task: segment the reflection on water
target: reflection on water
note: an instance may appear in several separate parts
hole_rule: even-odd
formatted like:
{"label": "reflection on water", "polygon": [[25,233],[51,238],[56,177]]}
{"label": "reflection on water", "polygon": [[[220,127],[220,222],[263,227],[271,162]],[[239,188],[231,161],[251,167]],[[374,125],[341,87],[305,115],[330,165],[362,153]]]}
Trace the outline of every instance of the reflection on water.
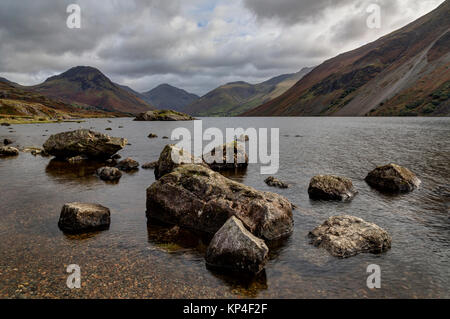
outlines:
{"label": "reflection on water", "polygon": [[[280,127],[280,171],[274,176],[292,185],[287,189],[272,188],[265,184],[258,165],[252,164],[245,170],[224,173],[227,177],[263,191],[276,192],[286,197],[299,208],[293,211],[295,224],[292,236],[279,243],[270,243],[270,258],[264,272],[251,279],[206,269],[204,256],[210,237],[153,222],[146,223],[146,188],[155,181],[153,170],[138,170],[132,174],[124,173],[118,184],[106,183],[95,176],[95,171],[104,163],[92,162],[73,164],[24,153],[15,158],[0,158],[0,297],[85,298],[89,297],[140,298],[191,298],[220,297],[313,298],[450,297],[450,209],[450,144],[450,119],[426,118],[246,118],[204,118],[203,127],[256,127]],[[112,127],[111,135],[127,138],[131,144],[119,153],[143,163],[157,160],[162,149],[171,141],[160,138],[147,139],[148,132],[153,132],[160,136],[170,136],[173,129],[182,126],[192,129],[192,122],[135,122],[130,119],[114,119],[112,124],[105,119],[92,119],[85,122],[38,125],[15,125],[13,131],[0,126],[0,139],[9,138],[19,145],[42,145],[48,135],[72,129],[93,127],[101,133],[107,127]],[[327,251],[310,245],[306,234],[331,215],[350,214],[378,224],[393,236],[392,249],[381,255],[363,254],[347,259],[333,258]],[[109,230],[81,235],[64,235],[57,226],[62,205],[74,201],[97,202],[111,209],[111,224]],[[373,167],[391,162],[410,168],[422,181],[421,188],[409,194],[387,195],[370,188],[363,179]],[[335,174],[350,177],[360,193],[349,203],[309,201],[307,190],[310,178],[318,174]],[[67,290],[65,266],[73,263],[80,265],[83,275],[81,290]],[[379,264],[382,270],[382,289],[368,290],[366,286],[368,264]]]}

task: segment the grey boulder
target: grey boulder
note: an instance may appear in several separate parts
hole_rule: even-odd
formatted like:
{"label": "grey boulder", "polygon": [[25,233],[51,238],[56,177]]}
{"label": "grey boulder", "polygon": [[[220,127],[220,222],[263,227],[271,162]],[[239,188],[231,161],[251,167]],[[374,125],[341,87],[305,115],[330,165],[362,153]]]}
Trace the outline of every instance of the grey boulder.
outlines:
{"label": "grey boulder", "polygon": [[112,167],[102,167],[98,169],[97,170],[96,172],[100,179],[107,181],[115,181],[119,180],[122,176],[122,174],[119,169]]}
{"label": "grey boulder", "polygon": [[233,216],[217,231],[209,245],[206,254],[206,265],[213,268],[218,268],[228,270],[235,272],[252,273],[259,273],[264,267],[268,259],[268,254],[269,250],[263,239],[256,237],[246,229],[240,220]]}
{"label": "grey boulder", "polygon": [[372,223],[369,223],[360,218],[348,215],[336,216],[331,217],[308,234],[311,239],[311,243],[319,247],[327,249],[333,256],[345,258],[353,256],[362,253],[381,253],[386,251],[391,248],[391,244],[392,240],[390,235],[382,228]]}
{"label": "grey boulder", "polygon": [[365,179],[368,184],[374,188],[382,191],[394,193],[403,193],[412,191],[416,188],[418,188],[421,182],[417,176],[408,169],[404,167],[400,166],[396,164],[390,164],[378,167],[369,173]]}
{"label": "grey boulder", "polygon": [[342,200],[340,201],[350,200],[358,193],[354,187],[352,181],[349,179],[344,177],[331,175],[317,175],[312,178],[309,185],[308,190],[309,197],[312,199],[325,200]]}
{"label": "grey boulder", "polygon": [[77,156],[84,156],[95,159],[97,158],[104,159],[110,158],[114,154],[123,148],[127,144],[127,140],[122,138],[111,137],[105,134],[100,133],[85,129],[81,129],[73,131],[60,133],[50,136],[43,146],[45,151],[49,154],[59,158],[69,158]]}
{"label": "grey boulder", "polygon": [[59,228],[66,233],[74,233],[74,234],[87,232],[106,229],[110,226],[110,210],[107,208],[98,204],[74,202],[72,203],[68,203],[63,206],[58,224]]}
{"label": "grey boulder", "polygon": [[268,240],[274,240],[290,235],[293,230],[292,204],[283,196],[273,193],[259,191],[253,188],[231,180],[216,172],[202,165],[188,164],[176,167],[171,173],[166,174],[150,186],[147,190],[147,217],[156,219],[167,223],[189,228],[212,234],[216,233],[230,217],[235,216],[241,220],[247,228],[256,236]]}

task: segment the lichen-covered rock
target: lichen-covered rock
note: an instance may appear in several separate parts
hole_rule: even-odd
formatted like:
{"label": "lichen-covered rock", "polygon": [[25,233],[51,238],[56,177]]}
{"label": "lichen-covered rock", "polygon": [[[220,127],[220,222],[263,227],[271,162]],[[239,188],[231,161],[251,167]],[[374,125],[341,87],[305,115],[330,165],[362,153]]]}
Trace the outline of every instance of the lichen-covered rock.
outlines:
{"label": "lichen-covered rock", "polygon": [[148,111],[140,114],[133,120],[136,121],[184,121],[195,120],[195,118],[183,113],[171,110],[157,110],[153,111]]}
{"label": "lichen-covered rock", "polygon": [[358,193],[354,187],[352,181],[349,179],[344,177],[331,175],[319,175],[312,178],[309,185],[308,192],[310,199],[333,200],[342,200],[340,201],[350,200]]}
{"label": "lichen-covered rock", "polygon": [[366,182],[371,186],[377,189],[382,191],[394,193],[403,192],[409,192],[420,186],[421,182],[417,176],[408,169],[404,167],[400,166],[396,164],[389,164],[387,165],[378,167],[369,173],[365,179]]}
{"label": "lichen-covered rock", "polygon": [[284,197],[274,193],[258,191],[253,188],[231,180],[205,166],[192,164],[187,164],[176,167],[172,172],[162,177],[147,189],[147,217],[156,219],[167,223],[189,228],[212,234],[216,233],[231,216],[237,216],[255,236],[269,240],[274,240],[290,235],[293,229],[292,204]]}
{"label": "lichen-covered rock", "polygon": [[19,150],[16,148],[8,146],[3,146],[1,147],[0,148],[0,156],[6,156],[4,157],[11,156],[18,156],[19,154]]}
{"label": "lichen-covered rock", "polygon": [[346,258],[362,253],[381,253],[391,248],[391,236],[382,228],[372,223],[369,223],[360,218],[347,215],[342,216],[335,216],[331,217],[322,224],[309,233],[309,236],[312,240],[313,245],[327,249],[333,256]]}
{"label": "lichen-covered rock", "polygon": [[289,186],[287,183],[283,182],[280,180],[272,176],[269,176],[269,177],[265,179],[265,183],[270,186],[275,187],[281,188],[284,189],[288,188]]}
{"label": "lichen-covered rock", "polygon": [[[235,141],[228,143],[224,144],[215,148],[210,152],[203,155],[204,161],[208,164],[210,168],[216,171],[221,171],[239,169],[248,167],[248,156],[246,153],[245,148],[243,144]],[[233,155],[227,156],[227,155],[229,151]]]}
{"label": "lichen-covered rock", "polygon": [[112,167],[102,167],[98,169],[97,170],[96,172],[100,179],[107,181],[115,181],[119,180],[122,176],[122,174],[119,169]]}
{"label": "lichen-covered rock", "polygon": [[110,210],[107,208],[98,204],[72,202],[74,203],[68,203],[63,206],[58,224],[59,228],[63,231],[69,233],[79,233],[107,229],[110,224]]}
{"label": "lichen-covered rock", "polygon": [[184,164],[188,164],[195,163],[199,164],[204,165],[202,159],[194,156],[185,150],[178,148],[175,144],[170,144],[165,146],[159,157],[158,163],[155,167],[155,179],[158,179],[170,172],[177,167]]}
{"label": "lichen-covered rock", "polygon": [[45,151],[49,154],[59,158],[69,158],[77,156],[84,156],[95,159],[96,158],[105,159],[109,158],[127,144],[127,140],[122,138],[111,137],[105,134],[100,133],[85,129],[81,129],[75,131],[65,132],[57,134],[51,135],[47,141],[43,145]]}
{"label": "lichen-covered rock", "polygon": [[217,231],[209,245],[206,254],[206,263],[209,267],[227,269],[235,272],[254,273],[259,273],[264,267],[268,259],[268,255],[269,249],[263,240],[255,236],[246,229],[240,220],[233,216]]}
{"label": "lichen-covered rock", "polygon": [[150,162],[146,163],[141,166],[144,169],[153,169],[158,165],[158,161],[153,161],[155,162]]}
{"label": "lichen-covered rock", "polygon": [[116,166],[118,169],[126,172],[129,171],[131,171],[139,169],[139,163],[136,161],[130,158],[126,158],[118,163]]}

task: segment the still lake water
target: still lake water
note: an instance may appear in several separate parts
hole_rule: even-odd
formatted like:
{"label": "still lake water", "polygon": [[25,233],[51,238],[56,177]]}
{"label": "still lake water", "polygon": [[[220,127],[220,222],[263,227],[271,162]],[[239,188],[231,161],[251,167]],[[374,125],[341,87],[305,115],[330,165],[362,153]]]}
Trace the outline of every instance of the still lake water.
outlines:
{"label": "still lake water", "polygon": [[[111,298],[213,298],[217,297],[310,298],[450,297],[450,118],[203,118],[203,127],[280,127],[280,169],[276,176],[292,184],[288,190],[267,187],[256,163],[250,166],[246,171],[232,174],[231,178],[261,190],[276,192],[285,196],[300,208],[294,211],[295,226],[293,235],[280,246],[271,250],[271,258],[262,274],[253,279],[240,279],[207,270],[204,263],[205,244],[198,241],[181,242],[173,245],[161,245],[154,237],[162,228],[147,224],[145,213],[145,189],[154,182],[153,169],[124,175],[118,184],[108,184],[94,176],[95,165],[71,166],[22,152],[18,158],[0,158],[0,298],[38,297]],[[160,138],[181,125],[192,129],[192,122],[135,122],[128,118],[107,119],[90,119],[83,123],[15,125],[10,128],[0,126],[0,139],[9,138],[21,146],[41,146],[50,134],[81,128],[91,128],[115,136],[128,138],[130,144],[119,153],[124,157],[131,157],[142,163],[157,160],[162,148],[171,141]],[[333,258],[326,251],[309,245],[307,233],[332,215],[350,214],[378,224],[392,235],[392,249],[382,255],[362,254],[346,259]],[[64,203],[73,201],[97,202],[111,208],[112,220],[110,230],[81,236],[65,236],[57,227],[60,211]],[[421,188],[409,194],[388,196],[371,189],[363,179],[373,167],[391,162],[408,167],[422,180]],[[313,175],[330,173],[346,176],[352,179],[359,193],[351,203],[310,201],[307,192],[309,180]],[[66,266],[77,263],[81,268],[82,289],[69,290],[66,285]],[[368,264],[378,264],[381,268],[382,288],[372,291],[366,285]],[[158,134],[158,139],[146,138],[150,132]]]}

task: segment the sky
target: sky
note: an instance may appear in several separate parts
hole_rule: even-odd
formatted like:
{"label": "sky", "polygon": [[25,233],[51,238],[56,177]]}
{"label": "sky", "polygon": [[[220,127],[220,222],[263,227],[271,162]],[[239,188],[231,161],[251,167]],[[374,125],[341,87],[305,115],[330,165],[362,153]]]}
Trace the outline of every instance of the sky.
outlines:
{"label": "sky", "polygon": [[[140,92],[147,91],[164,82],[201,95],[223,84],[235,81],[258,83],[277,75],[297,72],[303,68],[317,65],[330,58],[368,43],[405,25],[436,8],[444,0],[130,0],[126,1],[114,0],[0,0],[0,76],[23,85],[33,85],[43,82],[47,77],[61,73],[74,66],[85,65],[98,68],[113,81],[130,87]],[[67,28],[67,7],[70,3],[80,6],[81,28]],[[369,28],[366,20],[374,14],[367,11],[375,3],[380,9],[380,28]]]}

